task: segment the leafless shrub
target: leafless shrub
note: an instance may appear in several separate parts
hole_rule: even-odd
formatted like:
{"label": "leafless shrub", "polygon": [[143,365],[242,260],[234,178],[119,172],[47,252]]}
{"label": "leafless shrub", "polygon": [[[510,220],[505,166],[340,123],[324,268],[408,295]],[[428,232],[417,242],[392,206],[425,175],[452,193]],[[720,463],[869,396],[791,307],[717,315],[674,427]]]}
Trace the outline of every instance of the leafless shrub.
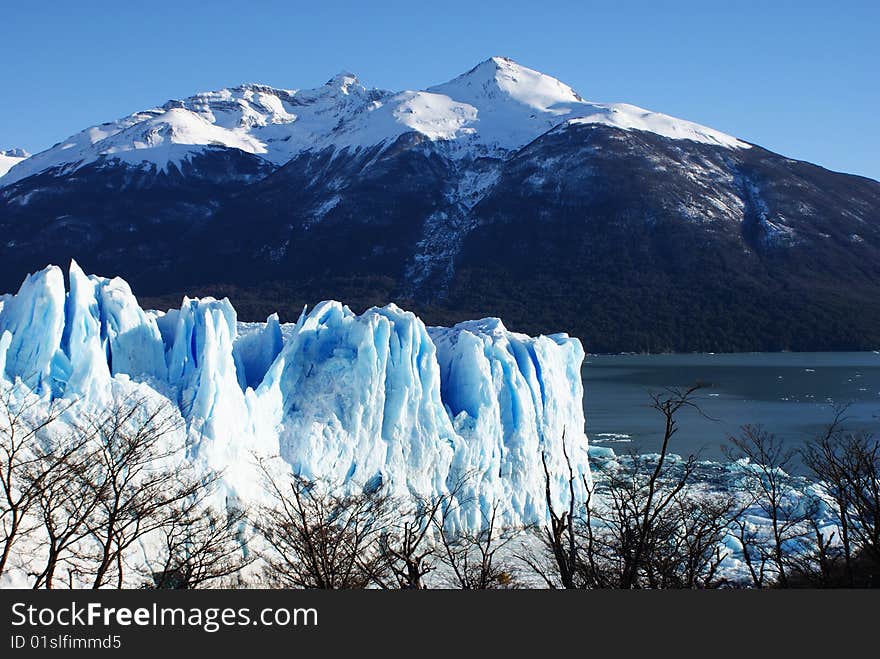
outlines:
{"label": "leafless shrub", "polygon": [[198,589],[237,575],[254,560],[254,555],[246,553],[243,535],[248,522],[245,510],[233,509],[225,515],[221,515],[199,501],[192,501],[171,515],[161,532],[163,542],[159,551],[159,560],[155,562],[151,575],[152,583],[147,582],[146,586],[161,589]]}
{"label": "leafless shrub", "polygon": [[800,560],[797,565],[800,576],[813,586],[880,586],[880,442],[870,434],[850,431],[845,428],[845,407],[838,409],[834,419],[822,435],[807,446],[802,453],[804,463],[817,480],[832,503],[838,543],[832,543],[833,538],[813,525],[812,531],[816,539],[808,560]]}
{"label": "leafless shrub", "polygon": [[41,459],[31,465],[29,479],[37,493],[34,512],[42,524],[43,539],[41,544],[45,550],[45,561],[41,570],[30,574],[35,578],[33,588],[53,589],[56,571],[62,566],[66,567],[69,581],[80,572],[81,567],[77,562],[79,544],[91,535],[93,516],[100,500],[95,494],[94,486],[101,478],[99,463],[90,449],[88,437],[75,433],[66,433],[55,437],[48,448],[39,448],[36,453]]}
{"label": "leafless shrub", "polygon": [[744,426],[740,437],[730,437],[731,446],[727,455],[734,460],[748,459],[748,465],[743,471],[741,487],[769,522],[770,526],[767,535],[755,529],[746,536],[743,530],[742,539],[748,542],[746,549],[754,586],[759,587],[766,583],[766,567],[772,566],[776,581],[780,587],[788,587],[788,576],[789,558],[810,535],[810,520],[816,517],[816,500],[802,496],[798,488],[799,482],[792,474],[796,450],[785,446],[777,437],[758,426]]}
{"label": "leafless shrub", "polygon": [[169,435],[180,428],[182,423],[177,411],[169,404],[151,404],[141,398],[130,398],[116,402],[102,413],[84,415],[78,430],[86,439],[90,458],[96,465],[89,488],[95,503],[88,525],[92,546],[81,554],[82,564],[87,565],[94,589],[113,584],[120,589],[124,585],[126,552],[139,540],[172,524],[185,502],[199,499],[201,492],[216,482],[218,475],[209,475],[197,480],[179,460],[179,448],[169,444]]}
{"label": "leafless shrub", "polygon": [[430,498],[416,498],[414,502],[401,511],[400,519],[379,536],[379,550],[384,560],[383,564],[390,574],[390,579],[376,578],[377,585],[384,588],[419,589],[427,588],[425,577],[436,570],[438,559],[437,545],[433,542],[437,520],[442,518],[444,510],[450,506],[455,497],[454,493]]}
{"label": "leafless shrub", "polygon": [[485,515],[483,528],[479,532],[450,531],[444,519],[435,520],[435,525],[443,548],[439,558],[451,574],[450,583],[453,587],[469,590],[481,590],[520,587],[513,561],[505,556],[505,549],[515,536],[515,531],[511,529],[500,529],[498,523],[498,504],[494,503],[489,512]]}
{"label": "leafless shrub", "polygon": [[44,484],[63,468],[67,459],[66,450],[75,451],[74,447],[50,454],[39,449],[44,434],[55,425],[70,403],[58,403],[48,406],[45,400],[31,393],[20,381],[0,391],[0,544],[0,576],[6,571],[13,546],[21,538],[30,534],[35,528],[28,523],[28,515],[39,500]]}
{"label": "leafless shrub", "polygon": [[379,549],[381,539],[391,526],[391,499],[377,488],[350,495],[336,494],[337,489],[328,483],[311,481],[294,476],[281,482],[263,465],[265,481],[273,496],[273,504],[261,508],[256,521],[256,528],[270,549],[263,554],[270,583],[281,587],[327,589],[359,589],[385,581],[389,572],[386,558]]}
{"label": "leafless shrub", "polygon": [[544,462],[546,498],[549,522],[541,531],[545,558],[531,554],[520,557],[551,587],[577,588],[702,588],[719,585],[718,568],[728,552],[720,548],[730,525],[741,513],[732,496],[703,492],[691,483],[696,462],[693,456],[683,461],[671,461],[669,447],[678,427],[676,415],[685,407],[698,409],[693,399],[699,385],[685,390],[671,390],[652,398],[652,407],[663,415],[664,434],[658,454],[649,456],[633,454],[616,469],[604,475],[601,490],[588,488],[587,500],[579,504],[574,499],[574,472],[566,451],[565,456],[568,467],[568,509],[560,512],[554,508],[549,470]]}

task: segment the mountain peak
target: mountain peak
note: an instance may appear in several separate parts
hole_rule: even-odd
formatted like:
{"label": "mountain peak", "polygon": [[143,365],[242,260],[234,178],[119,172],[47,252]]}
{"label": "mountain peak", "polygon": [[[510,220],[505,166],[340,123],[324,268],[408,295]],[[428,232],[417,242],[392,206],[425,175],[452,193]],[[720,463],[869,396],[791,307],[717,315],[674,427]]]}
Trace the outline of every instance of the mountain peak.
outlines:
{"label": "mountain peak", "polygon": [[429,90],[450,95],[457,100],[467,102],[477,106],[489,99],[509,99],[537,111],[560,115],[570,113],[570,108],[558,106],[584,103],[583,98],[569,86],[555,78],[519,64],[510,58],[501,56],[493,56],[447,83],[440,85]]}
{"label": "mountain peak", "polygon": [[481,69],[496,70],[511,69],[524,68],[524,67],[509,57],[503,56],[493,56],[476,65],[464,75],[477,71]]}
{"label": "mountain peak", "polygon": [[505,70],[528,69],[511,58],[506,56],[492,56],[476,65],[463,75],[468,75],[481,69],[492,70]]}
{"label": "mountain peak", "polygon": [[519,70],[532,71],[531,69],[520,64],[511,58],[504,56],[493,56],[481,64],[494,65],[497,70],[515,72]]}
{"label": "mountain peak", "polygon": [[364,89],[360,83],[358,77],[353,73],[346,71],[341,71],[335,75],[325,83],[325,87],[330,87],[333,91],[337,90],[343,94],[347,95],[358,89]]}

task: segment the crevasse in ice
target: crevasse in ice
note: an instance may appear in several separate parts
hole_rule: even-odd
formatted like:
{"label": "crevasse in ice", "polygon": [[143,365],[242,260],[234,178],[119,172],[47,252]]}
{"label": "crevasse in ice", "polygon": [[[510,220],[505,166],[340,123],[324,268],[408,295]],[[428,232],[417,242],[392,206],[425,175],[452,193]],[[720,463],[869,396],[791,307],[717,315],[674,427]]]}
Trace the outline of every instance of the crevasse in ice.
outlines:
{"label": "crevasse in ice", "polygon": [[170,402],[182,417],[178,440],[188,459],[204,469],[221,471],[226,497],[254,502],[265,494],[255,461],[261,456],[305,477],[325,479],[347,489],[384,484],[391,493],[430,497],[456,490],[458,501],[450,523],[472,530],[483,526],[495,507],[505,525],[540,522],[546,515],[543,455],[551,477],[551,491],[557,505],[566,505],[571,474],[579,501],[590,484],[580,371],[584,356],[580,341],[562,334],[534,338],[508,331],[497,318],[466,322],[451,328],[427,327],[418,317],[392,304],[357,315],[339,302],[327,301],[302,314],[297,323],[282,326],[274,314],[265,324],[239,323],[229,300],[184,298],[181,308],[164,313],[142,310],[125,281],[86,275],[72,262],[67,290],[61,269],[53,265],[26,278],[17,294],[0,297],[0,383],[8,386],[17,379],[47,400],[65,398],[80,406],[99,408],[131,392]]}

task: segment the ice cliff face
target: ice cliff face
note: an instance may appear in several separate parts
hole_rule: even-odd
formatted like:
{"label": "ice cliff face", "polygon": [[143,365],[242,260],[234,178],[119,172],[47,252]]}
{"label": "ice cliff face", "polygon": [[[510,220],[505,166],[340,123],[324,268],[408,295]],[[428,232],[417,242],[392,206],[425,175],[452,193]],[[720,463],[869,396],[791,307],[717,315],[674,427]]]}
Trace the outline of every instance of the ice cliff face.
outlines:
{"label": "ice cliff face", "polygon": [[506,524],[524,524],[542,520],[546,513],[542,452],[548,464],[558,504],[565,503],[569,475],[563,450],[571,459],[579,498],[590,480],[579,374],[584,355],[580,342],[563,334],[533,338],[507,331],[498,319],[467,322],[451,328],[428,328],[413,314],[391,305],[357,315],[338,302],[322,302],[293,325],[282,326],[274,315],[264,324],[239,324],[229,300],[185,298],[180,309],[163,314],[142,311],[124,280],[87,276],[73,262],[67,291],[62,271],[53,265],[27,278],[16,295],[0,297],[0,386],[17,380],[47,399],[65,398],[80,406],[100,406],[132,392],[173,403],[183,420],[178,440],[192,462],[223,472],[226,496],[257,502],[263,494],[254,459],[281,456],[275,463],[309,478],[321,478],[353,488],[384,483],[393,493],[432,496],[458,489],[458,509],[451,523],[479,529],[495,505]]}

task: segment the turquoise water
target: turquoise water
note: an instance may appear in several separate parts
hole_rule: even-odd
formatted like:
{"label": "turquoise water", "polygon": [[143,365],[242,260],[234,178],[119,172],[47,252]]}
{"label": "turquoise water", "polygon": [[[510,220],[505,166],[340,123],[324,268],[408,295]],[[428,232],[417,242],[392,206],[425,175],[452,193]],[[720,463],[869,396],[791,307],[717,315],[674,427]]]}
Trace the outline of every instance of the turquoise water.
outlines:
{"label": "turquoise water", "polygon": [[644,355],[587,355],[583,371],[587,433],[592,444],[611,447],[618,453],[630,451],[649,452],[657,450],[663,432],[663,417],[650,407],[650,395],[670,387],[686,387],[697,382],[706,384],[694,397],[701,410],[683,410],[679,417],[679,430],[672,441],[672,451],[684,455],[696,454],[706,459],[723,459],[726,438],[746,424],[759,425],[796,447],[815,435],[833,418],[835,405],[849,404],[846,414],[848,429],[880,432],[880,353],[767,353]]}

